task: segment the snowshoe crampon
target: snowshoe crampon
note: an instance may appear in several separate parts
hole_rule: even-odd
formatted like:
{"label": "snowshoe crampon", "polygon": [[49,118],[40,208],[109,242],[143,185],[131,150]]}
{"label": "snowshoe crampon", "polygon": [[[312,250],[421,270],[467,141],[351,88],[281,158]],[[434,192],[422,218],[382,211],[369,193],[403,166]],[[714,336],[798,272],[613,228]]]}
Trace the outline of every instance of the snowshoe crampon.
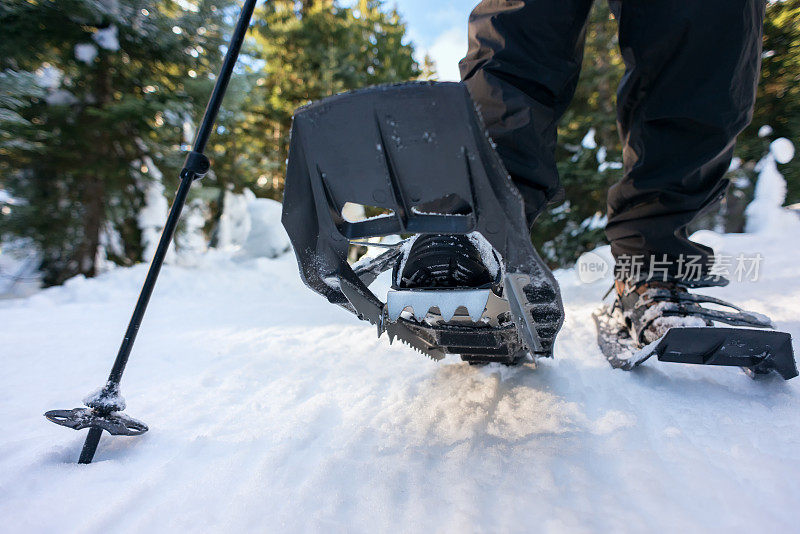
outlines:
{"label": "snowshoe crampon", "polygon": [[[593,314],[597,329],[599,347],[613,368],[632,370],[655,355],[659,361],[667,362],[741,367],[752,379],[775,373],[788,380],[798,375],[790,334],[773,330],[771,322],[766,316],[745,311],[732,304],[713,297],[685,292],[672,292],[664,290],[651,290],[651,299],[662,304],[664,317],[678,319],[677,324],[689,317],[702,326],[673,326],[657,339],[646,344],[616,303],[604,305]],[[716,323],[723,323],[732,327],[719,327]],[[700,304],[710,304],[717,308],[709,308]]]}
{"label": "snowshoe crampon", "polygon": [[[294,116],[285,188],[282,219],[293,244],[303,281],[314,291],[377,326],[379,336],[385,331],[391,340],[396,338],[436,360],[453,353],[472,363],[519,363],[531,357],[551,356],[554,339],[563,322],[563,307],[556,281],[531,244],[521,198],[493,148],[466,89],[461,83],[425,83],[376,87],[330,97],[298,110]],[[382,236],[417,234],[467,235],[488,245],[500,265],[495,279],[481,287],[440,288],[394,288],[383,301],[367,287],[382,273],[395,268],[403,253],[403,246],[394,247],[377,257],[350,266],[348,253],[351,243]],[[367,213],[379,214],[360,221],[349,220],[342,213],[346,204],[363,206]]]}

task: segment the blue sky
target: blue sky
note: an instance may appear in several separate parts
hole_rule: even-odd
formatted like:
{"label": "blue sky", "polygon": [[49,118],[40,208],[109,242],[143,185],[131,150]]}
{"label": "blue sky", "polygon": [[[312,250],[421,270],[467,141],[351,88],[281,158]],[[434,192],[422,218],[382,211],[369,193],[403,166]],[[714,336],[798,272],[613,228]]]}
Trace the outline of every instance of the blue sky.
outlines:
{"label": "blue sky", "polygon": [[427,52],[436,63],[439,80],[459,80],[457,62],[465,55],[467,44],[467,21],[470,12],[479,0],[386,0],[386,6],[396,6],[407,24],[409,37],[415,45],[419,57],[422,58]]}
{"label": "blue sky", "polygon": [[[436,61],[437,72],[440,80],[459,80],[457,62],[465,55],[467,47],[467,22],[470,11],[477,4],[477,0],[395,0],[394,4],[407,22],[409,36],[416,45],[419,54],[423,55],[427,52]],[[386,3],[392,6],[392,1]]]}

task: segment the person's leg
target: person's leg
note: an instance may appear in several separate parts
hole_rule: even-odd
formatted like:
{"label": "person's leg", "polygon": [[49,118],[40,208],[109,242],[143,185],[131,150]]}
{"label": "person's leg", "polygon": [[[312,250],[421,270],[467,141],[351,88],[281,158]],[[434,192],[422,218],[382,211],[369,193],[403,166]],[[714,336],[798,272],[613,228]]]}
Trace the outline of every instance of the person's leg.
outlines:
{"label": "person's leg", "polygon": [[505,165],[525,199],[526,213],[530,224],[548,201],[560,192],[555,157],[557,124],[573,96],[581,66],[586,22],[592,0],[483,0],[473,10],[469,19],[469,51],[460,64],[461,77],[466,84]]}
{"label": "person's leg", "polygon": [[[645,275],[649,261],[660,262],[665,254],[672,263],[670,274],[675,278],[693,274],[689,268],[680,273],[678,268],[693,258],[708,267],[713,260],[711,249],[688,240],[686,227],[700,211],[721,199],[728,183],[722,178],[730,163],[736,137],[751,119],[759,73],[764,0],[705,0],[694,2],[679,0],[626,0],[611,3],[619,21],[620,46],[627,68],[618,92],[618,123],[623,144],[624,178],[609,190],[607,235],[617,262],[618,274],[630,274],[628,266],[638,264],[636,257],[645,257]],[[661,277],[662,265],[653,273]]]}

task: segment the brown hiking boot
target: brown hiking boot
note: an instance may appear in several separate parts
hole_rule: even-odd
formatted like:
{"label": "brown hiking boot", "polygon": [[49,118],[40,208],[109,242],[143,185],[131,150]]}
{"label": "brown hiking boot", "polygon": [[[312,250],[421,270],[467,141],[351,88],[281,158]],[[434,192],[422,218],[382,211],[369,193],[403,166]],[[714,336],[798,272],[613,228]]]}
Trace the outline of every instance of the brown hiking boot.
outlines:
{"label": "brown hiking boot", "polygon": [[626,325],[632,338],[640,345],[645,345],[660,339],[671,327],[710,326],[711,322],[707,319],[690,315],[690,310],[683,305],[685,295],[689,295],[688,288],[673,282],[654,281],[635,283],[617,280],[614,285],[617,296],[611,313],[617,315],[619,320]]}

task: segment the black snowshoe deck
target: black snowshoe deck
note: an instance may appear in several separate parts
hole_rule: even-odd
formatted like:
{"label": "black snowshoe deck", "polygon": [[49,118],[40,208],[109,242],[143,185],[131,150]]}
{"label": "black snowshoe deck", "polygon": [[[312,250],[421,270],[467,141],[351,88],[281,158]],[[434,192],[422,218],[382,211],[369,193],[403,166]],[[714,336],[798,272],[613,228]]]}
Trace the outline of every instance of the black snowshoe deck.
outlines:
{"label": "black snowshoe deck", "polygon": [[798,375],[791,342],[791,336],[787,333],[761,328],[703,326],[699,327],[672,327],[659,339],[642,347],[632,338],[626,326],[609,313],[610,306],[604,306],[593,314],[597,329],[599,347],[612,367],[629,371],[655,355],[659,361],[679,363],[741,367],[753,379],[776,371],[785,381]]}
{"label": "black snowshoe deck", "polygon": [[[557,283],[531,244],[521,198],[493,148],[464,84],[426,82],[376,87],[330,97],[298,110],[293,120],[282,219],[292,241],[303,280],[313,290],[377,326],[378,334],[386,333],[435,359],[454,353],[473,363],[518,363],[529,356],[551,356],[554,339],[563,322],[563,308]],[[429,321],[404,314],[390,319],[387,307],[367,286],[381,273],[393,268],[401,251],[394,249],[353,269],[347,261],[350,242],[378,236],[417,234],[466,234],[478,232],[492,247],[502,263],[501,278],[494,290],[508,306],[507,321],[463,321]],[[347,203],[383,210],[384,214],[359,222],[348,221],[341,212]],[[459,210],[431,212],[427,207],[445,198],[459,200]]]}

